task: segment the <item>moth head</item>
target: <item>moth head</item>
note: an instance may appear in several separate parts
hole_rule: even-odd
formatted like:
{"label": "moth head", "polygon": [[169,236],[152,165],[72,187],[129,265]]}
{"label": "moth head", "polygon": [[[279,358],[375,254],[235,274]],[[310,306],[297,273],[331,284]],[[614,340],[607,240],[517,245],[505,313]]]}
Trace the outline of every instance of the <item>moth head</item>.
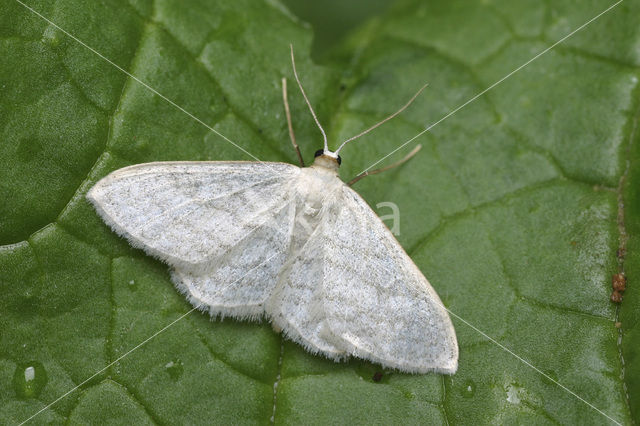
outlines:
{"label": "moth head", "polygon": [[315,165],[337,171],[341,164],[341,157],[337,154],[328,150],[320,149],[315,152],[314,157],[315,155],[314,165]]}

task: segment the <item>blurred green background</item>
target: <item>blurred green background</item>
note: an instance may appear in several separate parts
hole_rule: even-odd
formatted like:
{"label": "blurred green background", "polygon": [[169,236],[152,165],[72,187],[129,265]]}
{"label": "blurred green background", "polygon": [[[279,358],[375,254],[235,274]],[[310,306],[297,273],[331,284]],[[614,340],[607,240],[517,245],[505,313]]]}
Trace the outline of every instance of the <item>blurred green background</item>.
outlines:
{"label": "blurred green background", "polygon": [[396,0],[329,0],[320,2],[309,0],[282,0],[289,10],[303,20],[311,24],[314,31],[314,39],[312,47],[312,56],[315,61],[322,62],[328,58],[332,48],[348,35],[349,31],[355,28],[367,20],[383,13]]}

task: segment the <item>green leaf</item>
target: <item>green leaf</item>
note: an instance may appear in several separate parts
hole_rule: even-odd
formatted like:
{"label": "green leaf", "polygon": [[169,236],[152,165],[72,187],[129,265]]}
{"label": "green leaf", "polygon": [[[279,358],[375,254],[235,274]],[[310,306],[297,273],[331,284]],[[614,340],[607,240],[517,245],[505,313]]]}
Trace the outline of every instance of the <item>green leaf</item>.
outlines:
{"label": "green leaf", "polygon": [[[627,0],[380,163],[389,164],[420,142],[423,151],[403,167],[360,181],[355,187],[382,216],[390,212],[378,202],[393,202],[400,208],[400,240],[450,309],[460,345],[460,369],[454,376],[400,374],[357,359],[338,364],[308,353],[271,330],[269,324],[213,320],[198,311],[179,319],[192,308],[171,284],[167,266],[133,249],[106,227],[83,197],[89,188],[108,172],[130,164],[163,160],[253,160],[184,112],[190,113],[260,160],[297,162],[289,140],[280,93],[281,77],[292,78],[287,46],[294,45],[300,75],[334,146],[401,107],[424,82],[430,86],[404,114],[343,149],[342,177],[351,178],[469,100],[608,7],[610,2],[462,1],[398,1],[384,13],[354,28],[347,36],[314,56],[325,59],[322,65],[311,60],[312,29],[275,0],[214,2],[192,0],[30,1],[28,5],[110,60],[112,65],[14,0],[0,0],[0,273],[0,424],[20,423],[41,410],[34,423],[270,423],[368,423],[528,423],[599,424],[612,420],[628,425],[640,419],[640,298],[634,288],[640,275],[639,116],[640,28],[635,20],[640,10],[638,0]],[[289,94],[297,139],[308,162],[322,141],[301,97],[290,83]],[[619,307],[609,301],[612,274],[624,269],[628,276],[628,296]],[[114,63],[184,109],[180,110],[117,68]]]}

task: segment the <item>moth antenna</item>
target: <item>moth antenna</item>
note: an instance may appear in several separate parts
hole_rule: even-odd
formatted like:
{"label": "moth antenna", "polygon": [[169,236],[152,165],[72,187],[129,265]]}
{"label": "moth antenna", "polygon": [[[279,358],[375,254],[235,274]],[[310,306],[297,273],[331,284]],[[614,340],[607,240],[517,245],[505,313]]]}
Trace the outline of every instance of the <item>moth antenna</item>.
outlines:
{"label": "moth antenna", "polygon": [[290,43],[291,58],[294,75],[298,85],[307,104],[313,117],[323,136],[324,142],[324,151],[329,151],[327,138],[326,134],[319,121],[304,90],[297,73],[294,56],[293,47]]}
{"label": "moth antenna", "polygon": [[390,120],[402,112],[412,104],[413,102],[428,85],[428,83],[420,88],[406,104],[397,111],[371,127],[360,133],[344,141],[338,148],[335,152],[337,155],[341,149],[349,142],[354,140],[368,133],[386,122]]}
{"label": "moth antenna", "polygon": [[305,166],[303,158],[298,145],[296,141],[295,134],[293,129],[291,116],[288,102],[287,89],[287,82],[286,78],[282,78],[282,88],[283,100],[289,133],[290,139],[298,157],[299,162],[301,167]]}
{"label": "moth antenna", "polygon": [[366,171],[357,176],[347,183],[348,186],[351,186],[360,180],[367,176],[377,174],[385,171],[399,166],[403,164],[409,160],[414,156],[415,156],[422,146],[419,144],[408,154],[400,160],[394,163],[384,167],[374,170],[370,171]]}

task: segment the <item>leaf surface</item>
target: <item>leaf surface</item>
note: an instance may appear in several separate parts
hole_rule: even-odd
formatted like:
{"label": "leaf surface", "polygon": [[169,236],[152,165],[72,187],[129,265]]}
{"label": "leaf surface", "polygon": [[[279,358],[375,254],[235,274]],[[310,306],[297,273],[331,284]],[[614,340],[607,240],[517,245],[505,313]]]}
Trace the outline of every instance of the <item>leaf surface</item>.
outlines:
{"label": "leaf surface", "polygon": [[[599,424],[612,419],[625,425],[638,421],[640,392],[639,325],[640,299],[633,286],[640,273],[637,235],[640,230],[638,120],[639,28],[632,17],[640,14],[639,2],[627,0],[451,116],[447,115],[610,6],[608,2],[462,1],[398,1],[383,14],[367,21],[325,52],[323,65],[310,60],[313,31],[276,1],[201,2],[196,0],[30,1],[28,5],[113,62],[109,63],[15,1],[0,0],[0,194],[0,278],[0,423],[20,423],[81,383],[81,387],[33,418],[38,423],[320,423],[556,423]],[[287,45],[294,44],[299,72],[333,146],[397,110],[425,82],[430,86],[404,114],[343,149],[341,173],[345,181],[383,158],[379,166],[392,163],[419,142],[423,151],[403,167],[361,181],[355,187],[381,216],[391,213],[381,202],[394,202],[400,210],[400,240],[450,309],[460,345],[460,368],[455,376],[409,375],[386,370],[379,381],[373,379],[380,366],[356,360],[338,364],[310,354],[272,331],[269,324],[214,320],[194,311],[132,352],[133,348],[191,310],[190,305],[173,289],[166,266],[134,249],[107,228],[84,199],[87,189],[111,171],[130,164],[167,160],[252,160],[297,162],[288,140],[279,80],[287,76],[296,136],[308,163],[322,141],[293,83]],[[628,296],[620,307],[609,302],[611,276],[623,268],[628,273]],[[436,122],[430,130],[388,158],[384,156]],[[201,123],[205,123],[233,142],[226,141]],[[117,359],[90,381],[84,381]]]}

